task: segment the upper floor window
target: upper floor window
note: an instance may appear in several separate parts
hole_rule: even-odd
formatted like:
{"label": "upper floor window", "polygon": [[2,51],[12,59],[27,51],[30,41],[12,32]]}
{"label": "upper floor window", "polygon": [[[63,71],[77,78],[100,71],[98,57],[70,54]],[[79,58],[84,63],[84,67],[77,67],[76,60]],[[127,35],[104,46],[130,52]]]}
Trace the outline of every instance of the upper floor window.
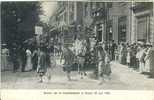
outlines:
{"label": "upper floor window", "polygon": [[86,2],[84,9],[84,15],[87,16],[88,14],[88,4]]}
{"label": "upper floor window", "polygon": [[112,3],[107,3],[107,7],[110,8],[112,8]]}

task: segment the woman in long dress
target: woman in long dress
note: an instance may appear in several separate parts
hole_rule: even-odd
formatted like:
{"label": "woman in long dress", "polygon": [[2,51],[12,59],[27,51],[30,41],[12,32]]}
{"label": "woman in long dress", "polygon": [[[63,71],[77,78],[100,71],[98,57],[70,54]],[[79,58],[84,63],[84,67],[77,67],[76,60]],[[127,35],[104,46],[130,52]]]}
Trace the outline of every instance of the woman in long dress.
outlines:
{"label": "woman in long dress", "polygon": [[123,47],[124,49],[122,42],[119,47],[119,63],[122,63],[123,51]]}
{"label": "woman in long dress", "polygon": [[9,50],[5,47],[3,48],[2,49],[1,61],[2,71],[8,70],[6,69],[9,69],[8,65],[9,61],[8,62]]}
{"label": "woman in long dress", "polygon": [[27,61],[26,59],[26,64],[25,71],[31,71],[32,69],[32,63],[31,58],[32,60],[32,54],[30,50],[28,48],[26,51]]}
{"label": "woman in long dress", "polygon": [[126,61],[129,68],[130,66],[130,62],[131,64],[130,60],[131,62],[131,50],[130,46],[128,46],[127,50],[127,54]]}
{"label": "woman in long dress", "polygon": [[141,74],[143,74],[145,70],[145,63],[144,59],[146,54],[145,53],[146,49],[142,44],[141,49],[139,52],[139,70]]}
{"label": "woman in long dress", "polygon": [[150,65],[151,53],[151,45],[147,45],[148,47],[146,53],[145,52],[146,55],[144,59],[145,61],[145,72],[148,72],[149,74],[150,70]]}

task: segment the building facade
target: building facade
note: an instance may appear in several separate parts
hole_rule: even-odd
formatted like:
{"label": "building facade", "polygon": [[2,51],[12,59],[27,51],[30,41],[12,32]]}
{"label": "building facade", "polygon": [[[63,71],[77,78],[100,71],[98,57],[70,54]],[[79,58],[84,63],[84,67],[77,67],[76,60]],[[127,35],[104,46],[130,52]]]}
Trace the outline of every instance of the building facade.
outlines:
{"label": "building facade", "polygon": [[[82,21],[83,16],[82,7],[83,7],[81,2],[77,2],[67,1],[64,2],[60,1],[58,3],[58,7],[56,12],[54,16],[56,17],[55,21],[56,25],[54,29],[58,29],[60,34],[58,36],[60,39],[61,43],[68,45],[72,45],[72,44],[74,41],[74,39],[77,33],[77,28],[75,28],[79,25],[82,25],[83,23],[83,19]],[[52,21],[51,22],[52,24]]]}
{"label": "building facade", "polygon": [[111,38],[112,39],[106,38],[109,40],[115,40],[116,43],[125,42],[131,43],[129,42],[131,42],[130,38],[131,30],[130,32],[131,28],[132,21],[131,16],[132,16],[130,8],[131,8],[131,1],[130,3],[128,2],[113,2],[110,7],[109,9],[108,7],[108,21],[107,25],[108,23],[107,30],[110,30],[106,32],[107,36]]}
{"label": "building facade", "polygon": [[133,24],[134,29],[132,33],[132,39],[135,41],[142,41],[154,44],[154,39],[153,35],[154,35],[153,29],[154,27],[153,22],[154,24],[153,20],[153,16],[154,18],[153,13],[153,3],[149,3],[142,2],[138,3],[134,3],[132,9],[133,14],[133,18],[134,26]]}
{"label": "building facade", "polygon": [[117,43],[123,42],[128,43],[133,43],[138,41],[149,42],[154,44],[154,19],[153,17],[154,7],[152,2],[140,2],[136,3],[130,2],[80,2],[67,1],[63,2],[58,2],[59,7],[56,13],[57,21],[57,23],[60,29],[64,39],[68,40],[70,40],[65,38],[67,38],[67,34],[71,34],[73,36],[68,36],[71,40],[72,43],[73,39],[77,34],[83,34],[89,37],[95,37],[98,42],[102,42],[104,41],[109,42],[113,40]]}

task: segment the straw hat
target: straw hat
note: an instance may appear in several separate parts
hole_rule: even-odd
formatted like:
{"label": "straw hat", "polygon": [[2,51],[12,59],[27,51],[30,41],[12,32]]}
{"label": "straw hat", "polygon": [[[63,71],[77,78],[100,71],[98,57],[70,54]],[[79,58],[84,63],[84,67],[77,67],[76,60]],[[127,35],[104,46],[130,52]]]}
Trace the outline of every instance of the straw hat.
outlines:
{"label": "straw hat", "polygon": [[145,44],[148,46],[152,46],[152,44],[148,42]]}
{"label": "straw hat", "polygon": [[140,41],[136,42],[141,45],[144,45],[144,42]]}

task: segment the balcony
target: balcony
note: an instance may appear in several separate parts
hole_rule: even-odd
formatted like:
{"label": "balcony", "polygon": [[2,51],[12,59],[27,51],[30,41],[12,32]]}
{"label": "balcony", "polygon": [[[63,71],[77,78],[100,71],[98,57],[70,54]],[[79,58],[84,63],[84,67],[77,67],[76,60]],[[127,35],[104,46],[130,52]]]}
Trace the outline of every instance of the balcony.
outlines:
{"label": "balcony", "polygon": [[93,9],[92,12],[92,17],[95,18],[105,18],[106,16],[106,9],[104,8],[96,8],[98,9]]}
{"label": "balcony", "polygon": [[136,2],[138,3],[134,3],[131,9],[135,12],[144,11],[142,10],[152,9],[152,2]]}

